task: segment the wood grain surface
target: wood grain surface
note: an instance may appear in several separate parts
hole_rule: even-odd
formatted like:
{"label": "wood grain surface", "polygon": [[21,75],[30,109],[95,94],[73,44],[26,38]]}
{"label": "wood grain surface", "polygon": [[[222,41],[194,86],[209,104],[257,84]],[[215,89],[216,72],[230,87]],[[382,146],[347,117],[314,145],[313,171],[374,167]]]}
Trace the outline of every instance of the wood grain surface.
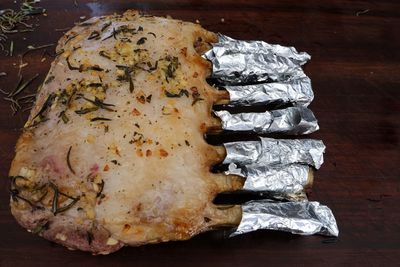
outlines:
{"label": "wood grain surface", "polygon": [[[313,81],[315,100],[310,106],[319,120],[321,130],[310,137],[323,139],[327,147],[325,165],[316,173],[313,190],[309,197],[329,206],[335,214],[340,230],[340,239],[333,240],[318,236],[303,237],[281,232],[261,231],[229,239],[224,238],[224,232],[206,233],[184,242],[172,242],[135,248],[128,247],[108,256],[92,256],[86,253],[68,250],[27,232],[16,223],[9,211],[9,187],[8,170],[14,154],[14,145],[27,116],[26,112],[12,116],[8,103],[0,99],[0,266],[216,266],[399,266],[400,258],[400,36],[400,2],[396,0],[368,1],[333,0],[329,1],[311,0],[298,1],[280,0],[164,1],[160,0],[140,1],[115,0],[111,1],[91,1],[77,0],[77,7],[72,0],[42,0],[40,5],[47,9],[47,16],[37,16],[31,21],[39,25],[34,32],[9,35],[10,40],[14,40],[14,57],[9,57],[0,52],[0,72],[6,72],[8,76],[0,77],[0,89],[9,90],[14,88],[18,80],[19,55],[27,50],[28,45],[37,46],[56,42],[64,32],[54,30],[70,27],[83,16],[89,17],[123,11],[130,8],[139,9],[155,15],[170,15],[175,18],[190,21],[198,20],[206,29],[242,39],[256,39],[293,46],[312,55],[312,60],[304,68]],[[22,69],[23,77],[28,78],[38,73],[40,77],[28,88],[33,92],[43,80],[53,59],[49,56],[42,62],[43,50],[28,54],[24,60],[30,64]],[[19,6],[13,1],[1,0],[0,9]]]}

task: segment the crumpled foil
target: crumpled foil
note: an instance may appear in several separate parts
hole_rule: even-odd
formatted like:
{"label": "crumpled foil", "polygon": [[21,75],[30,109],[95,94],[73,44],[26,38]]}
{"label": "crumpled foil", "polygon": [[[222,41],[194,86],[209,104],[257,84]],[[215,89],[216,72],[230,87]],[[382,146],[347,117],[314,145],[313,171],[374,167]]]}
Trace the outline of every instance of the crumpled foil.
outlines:
{"label": "crumpled foil", "polygon": [[242,211],[243,213],[241,221],[237,229],[230,236],[234,236],[262,229],[286,231],[295,234],[307,235],[318,234],[337,237],[339,233],[336,221],[330,209],[326,206],[321,205],[317,202],[310,202],[306,201],[296,202],[278,202],[267,200],[257,200],[248,202],[242,205]]}
{"label": "crumpled foil", "polygon": [[303,192],[305,186],[311,182],[312,171],[308,165],[294,164],[282,166],[249,165],[239,167],[235,164],[231,162],[225,174],[229,175],[231,174],[240,176],[246,178],[243,188],[243,190],[255,191],[270,192],[281,194],[294,194]]}
{"label": "crumpled foil", "polygon": [[267,166],[278,165],[286,165],[295,163],[312,165],[317,169],[319,169],[323,162],[323,154],[325,151],[325,146],[322,141],[310,139],[284,139],[260,138],[260,141],[249,141],[225,143],[226,155],[223,164],[235,163],[241,166],[245,165],[256,164]]}
{"label": "crumpled foil", "polygon": [[257,104],[269,104],[280,105],[291,104],[295,106],[308,106],[312,101],[314,97],[313,91],[311,85],[311,80],[307,77],[303,77],[296,79],[292,79],[282,82],[263,83],[259,84],[247,85],[223,86],[224,89],[229,92],[230,101],[229,106],[251,106]]}
{"label": "crumpled foil", "polygon": [[[297,52],[293,47],[273,45],[260,41],[240,41],[219,34],[219,41],[203,56],[212,62],[213,70],[210,78],[230,94],[230,106],[248,106],[256,104],[292,105],[295,107],[259,113],[230,114],[226,111],[214,112],[221,118],[223,130],[242,131],[251,131],[262,134],[269,133],[308,134],[318,129],[317,121],[311,111],[306,108],[314,98],[310,80],[300,67],[310,59],[310,54]],[[260,138],[259,141],[232,142],[224,144],[227,154],[223,163],[229,165],[229,169],[224,173],[245,177],[244,190],[272,193],[273,199],[290,200],[289,202],[280,202],[269,200],[261,200],[248,202],[242,205],[243,213],[241,223],[231,237],[260,229],[280,230],[303,235],[319,234],[337,237],[339,233],[334,216],[329,208],[318,203],[306,201],[304,189],[311,181],[312,170],[308,165],[319,168],[323,162],[324,145],[322,141],[309,139],[291,140]]]}
{"label": "crumpled foil", "polygon": [[299,65],[303,65],[312,58],[308,53],[304,52],[299,53],[294,47],[289,47],[283,46],[276,44],[270,44],[263,41],[249,41],[237,40],[222,34],[218,32],[218,43],[212,45],[220,48],[222,46],[227,48],[228,53],[240,53],[244,54],[265,53],[270,53],[271,51],[275,54],[279,56],[290,58],[295,63]]}
{"label": "crumpled foil", "polygon": [[316,118],[310,109],[303,107],[290,107],[288,108],[279,110],[267,111],[263,113],[244,113],[232,114],[225,110],[217,111],[213,112],[221,119],[223,129],[231,131],[252,131],[259,134],[274,133],[282,133],[294,135],[309,134],[318,130],[319,128]]}
{"label": "crumpled foil", "polygon": [[218,43],[214,44],[211,50],[207,51],[204,55],[207,59],[211,61],[213,65],[213,71],[211,77],[226,85],[246,84],[258,82],[271,81],[284,81],[291,79],[306,77],[301,67],[304,64],[311,58],[307,53],[298,53],[295,48],[269,44],[261,41],[244,41],[236,40],[220,34]]}

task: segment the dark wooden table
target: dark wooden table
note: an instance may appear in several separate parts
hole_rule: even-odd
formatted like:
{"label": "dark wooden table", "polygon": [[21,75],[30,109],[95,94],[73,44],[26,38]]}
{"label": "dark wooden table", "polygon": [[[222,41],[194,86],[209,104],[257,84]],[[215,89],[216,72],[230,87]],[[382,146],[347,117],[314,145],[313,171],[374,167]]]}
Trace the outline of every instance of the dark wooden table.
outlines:
{"label": "dark wooden table", "polygon": [[[56,42],[63,32],[54,30],[72,26],[82,15],[87,17],[124,11],[129,8],[140,9],[155,15],[170,15],[176,18],[191,21],[199,20],[204,27],[215,32],[221,32],[236,38],[265,40],[270,42],[293,46],[312,55],[312,61],[306,65],[306,72],[312,79],[316,98],[311,106],[320,123],[321,130],[311,137],[323,139],[327,147],[326,162],[318,172],[310,199],[319,201],[331,207],[335,214],[340,228],[340,236],[336,243],[324,242],[325,238],[319,236],[303,237],[280,232],[262,231],[230,239],[222,239],[223,233],[207,233],[184,242],[176,242],[132,248],[128,247],[110,256],[93,256],[80,252],[73,252],[28,233],[16,223],[10,213],[7,173],[13,156],[14,146],[28,113],[11,116],[8,103],[0,101],[0,266],[230,266],[266,266],[289,265],[312,266],[399,266],[400,262],[400,33],[400,5],[397,0],[375,1],[318,0],[288,1],[277,0],[169,1],[154,0],[146,1],[88,1],[78,0],[77,8],[72,0],[42,0],[41,5],[47,9],[47,16],[34,17],[33,22],[40,24],[34,32],[10,35],[15,47],[13,57],[0,56],[0,72],[7,72],[7,77],[0,77],[0,89],[11,90],[17,82],[19,60],[17,55],[23,53],[29,44],[37,46]],[[52,59],[48,55],[42,63],[43,50],[28,54],[26,61],[30,64],[21,70],[26,79],[39,72],[39,77],[29,88],[33,91],[42,82]],[[0,9],[19,6],[10,1],[1,0]]]}

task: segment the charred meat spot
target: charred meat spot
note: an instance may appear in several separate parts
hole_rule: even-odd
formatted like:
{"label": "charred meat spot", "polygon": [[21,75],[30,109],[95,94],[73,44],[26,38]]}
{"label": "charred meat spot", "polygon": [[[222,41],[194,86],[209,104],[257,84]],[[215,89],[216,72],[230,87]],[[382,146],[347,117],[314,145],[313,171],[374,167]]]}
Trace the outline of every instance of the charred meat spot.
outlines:
{"label": "charred meat spot", "polygon": [[159,152],[160,156],[163,157],[167,157],[169,155],[167,151],[163,149],[160,149]]}
{"label": "charred meat spot", "polygon": [[137,116],[141,115],[141,112],[135,108],[132,110],[132,114],[135,116]]}

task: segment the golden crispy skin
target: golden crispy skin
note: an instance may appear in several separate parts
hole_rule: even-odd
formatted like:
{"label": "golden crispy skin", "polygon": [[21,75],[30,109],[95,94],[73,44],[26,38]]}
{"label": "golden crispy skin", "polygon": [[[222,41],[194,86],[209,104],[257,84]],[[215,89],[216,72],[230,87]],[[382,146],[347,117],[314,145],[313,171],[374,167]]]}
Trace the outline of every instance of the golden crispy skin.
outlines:
{"label": "golden crispy skin", "polygon": [[59,42],[57,49],[59,55],[53,63],[23,132],[16,146],[16,155],[11,167],[12,187],[11,208],[13,214],[22,226],[48,239],[72,248],[105,254],[116,250],[125,245],[138,245],[163,241],[187,239],[198,233],[223,224],[236,224],[240,221],[241,207],[222,208],[216,206],[211,202],[217,193],[242,188],[242,182],[239,178],[209,173],[210,166],[224,158],[224,149],[208,145],[202,136],[208,128],[220,124],[211,116],[211,108],[223,95],[206,83],[205,78],[210,74],[210,64],[198,55],[208,47],[208,42],[216,41],[216,36],[195,24],[164,18],[140,15],[137,11],[128,11],[124,14],[94,18],[73,28]]}

